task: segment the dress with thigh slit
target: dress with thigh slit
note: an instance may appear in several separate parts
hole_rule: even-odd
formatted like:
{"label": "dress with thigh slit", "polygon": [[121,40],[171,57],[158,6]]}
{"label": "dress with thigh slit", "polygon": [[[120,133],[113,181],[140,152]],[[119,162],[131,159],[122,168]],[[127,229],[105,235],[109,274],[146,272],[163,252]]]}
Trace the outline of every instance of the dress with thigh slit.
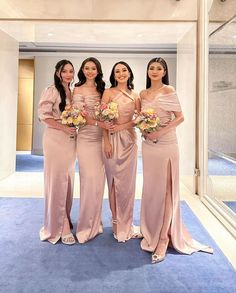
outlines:
{"label": "dress with thigh slit", "polygon": [[[116,237],[119,242],[123,242],[131,238],[134,232],[132,223],[133,219],[133,211],[135,192],[137,157],[137,148],[135,131],[132,126],[131,128],[122,130],[112,134],[109,134],[109,139],[112,146],[112,158],[107,159],[104,155],[104,160],[108,186],[110,207],[113,215],[113,222],[115,222],[116,228]],[[135,110],[135,98],[134,94],[128,95],[124,92],[120,92],[111,100],[118,104],[119,117],[116,122],[118,124],[123,124],[131,121]]]}
{"label": "dress with thigh slit", "polygon": [[[164,216],[168,208],[170,211],[170,217],[168,220],[168,233],[172,244],[175,249],[182,253],[189,254],[200,250],[209,252],[209,247],[201,244],[192,238],[182,223],[180,209],[179,184],[179,154],[177,138],[175,129],[172,129],[164,135],[155,143],[147,139],[142,142],[143,172],[143,186],[141,206],[141,232],[144,238],[141,242],[141,248],[147,251],[154,252],[161,237],[161,233],[164,221]],[[161,126],[167,125],[172,119],[173,112],[181,112],[181,107],[176,93],[172,93],[166,95],[156,96],[150,101],[142,100],[142,109],[153,108],[158,115],[161,121]],[[171,206],[166,206],[166,197],[170,197]]]}
{"label": "dress with thigh slit", "polygon": [[[92,125],[86,125],[79,130],[77,136],[77,143],[76,150],[79,166],[80,188],[80,208],[76,234],[79,243],[84,243],[103,232],[103,229],[101,217],[105,180],[105,171],[102,156],[102,130],[100,127]],[[90,117],[94,118],[95,104],[101,100],[101,96],[97,94],[86,95],[78,94],[73,95],[73,105],[79,108],[84,107]]]}
{"label": "dress with thigh slit", "polygon": [[[44,225],[40,232],[40,240],[47,240],[54,244],[60,239],[62,234],[65,216],[67,216],[71,227],[70,213],[72,205],[74,180],[75,154],[75,139],[70,138],[70,135],[60,130],[52,128],[46,125],[43,136],[44,171],[44,190],[45,200]],[[61,111],[60,111],[59,106],[61,99],[60,95],[55,86],[50,86],[43,92],[39,103],[38,114],[40,120],[51,118],[60,122]]]}

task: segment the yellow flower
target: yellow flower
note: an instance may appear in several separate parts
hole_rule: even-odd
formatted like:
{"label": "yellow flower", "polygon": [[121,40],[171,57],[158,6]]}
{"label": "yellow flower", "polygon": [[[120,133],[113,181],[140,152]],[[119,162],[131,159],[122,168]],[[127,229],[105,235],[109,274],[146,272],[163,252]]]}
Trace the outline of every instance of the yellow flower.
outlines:
{"label": "yellow flower", "polygon": [[73,122],[73,118],[72,117],[68,117],[67,120],[67,124],[72,124]]}
{"label": "yellow flower", "polygon": [[150,108],[143,111],[143,112],[147,114],[148,115],[153,115],[155,113],[154,110],[155,109]]}

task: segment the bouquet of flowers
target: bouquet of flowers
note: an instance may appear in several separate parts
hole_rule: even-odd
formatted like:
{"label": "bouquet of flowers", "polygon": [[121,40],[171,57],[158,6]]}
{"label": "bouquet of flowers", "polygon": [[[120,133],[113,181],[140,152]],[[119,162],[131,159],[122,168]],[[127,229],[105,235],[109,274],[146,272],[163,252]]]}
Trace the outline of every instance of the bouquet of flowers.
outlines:
{"label": "bouquet of flowers", "polygon": [[118,118],[119,116],[118,108],[118,104],[114,102],[110,102],[108,103],[97,103],[95,106],[95,115],[98,120],[103,121],[110,121],[110,122]]}
{"label": "bouquet of flowers", "polygon": [[82,126],[84,126],[86,122],[85,116],[87,115],[87,113],[84,109],[80,109],[72,106],[71,105],[67,105],[62,113],[60,118],[62,119],[62,124],[67,125],[71,127],[75,127],[78,131]]}
{"label": "bouquet of flowers", "polygon": [[160,124],[160,119],[152,108],[147,109],[143,110],[139,114],[134,121],[136,125],[136,127],[140,129],[142,131],[144,131],[148,133],[156,131],[159,128]]}

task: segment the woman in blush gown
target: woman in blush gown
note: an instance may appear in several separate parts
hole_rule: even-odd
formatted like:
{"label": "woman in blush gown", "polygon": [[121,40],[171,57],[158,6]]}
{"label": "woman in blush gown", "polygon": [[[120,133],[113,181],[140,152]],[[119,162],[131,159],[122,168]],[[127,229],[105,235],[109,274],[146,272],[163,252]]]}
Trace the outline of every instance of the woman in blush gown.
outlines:
{"label": "woman in blush gown", "polygon": [[132,238],[140,237],[139,227],[134,227],[132,223],[133,219],[133,211],[135,192],[137,157],[137,151],[136,138],[133,121],[132,121],[135,110],[140,111],[140,103],[138,95],[133,92],[133,74],[131,69],[127,63],[120,61],[114,65],[110,76],[111,88],[105,90],[102,100],[105,103],[114,102],[118,104],[119,117],[114,123],[112,131],[103,130],[104,136],[104,160],[108,186],[110,207],[112,214],[112,224],[114,237],[120,242],[124,242]]}
{"label": "woman in blush gown", "polygon": [[146,89],[140,93],[141,103],[142,110],[151,108],[155,110],[161,121],[160,129],[150,133],[142,133],[145,138],[142,144],[143,168],[143,189],[141,207],[141,231],[144,237],[141,243],[141,248],[152,253],[152,263],[161,262],[165,257],[167,249],[169,244],[180,253],[191,254],[196,251],[213,252],[211,248],[205,245],[199,243],[193,239],[185,228],[182,223],[180,211],[179,184],[179,154],[175,128],[184,120],[180,104],[174,88],[169,85],[168,76],[168,69],[165,60],[161,58],[154,58],[148,63],[147,70],[147,78]]}
{"label": "woman in blush gown", "polygon": [[102,156],[102,128],[109,129],[109,124],[96,120],[95,113],[95,107],[96,103],[101,102],[101,97],[105,88],[105,83],[102,78],[103,78],[102,68],[100,63],[96,58],[90,57],[83,61],[78,73],[79,82],[75,86],[73,97],[73,105],[79,108],[84,107],[88,114],[86,118],[87,124],[78,131],[77,138],[77,145],[76,149],[79,166],[80,188],[80,208],[76,234],[79,243],[84,243],[93,238],[97,235],[103,232],[101,216],[105,179],[105,171]]}
{"label": "woman in blush gown", "polygon": [[44,182],[45,202],[44,225],[40,232],[40,240],[47,240],[54,245],[60,238],[62,243],[70,245],[75,243],[75,239],[71,232],[72,224],[70,218],[70,214],[72,203],[74,179],[74,171],[76,155],[75,154],[75,141],[69,137],[75,134],[75,129],[61,124],[60,114],[65,108],[66,104],[71,104],[72,98],[70,88],[70,84],[74,76],[74,69],[72,63],[67,60],[61,60],[56,64],[54,78],[54,85],[50,86],[43,91],[39,104],[38,111],[39,118],[46,126],[44,131],[43,140],[44,166]]}

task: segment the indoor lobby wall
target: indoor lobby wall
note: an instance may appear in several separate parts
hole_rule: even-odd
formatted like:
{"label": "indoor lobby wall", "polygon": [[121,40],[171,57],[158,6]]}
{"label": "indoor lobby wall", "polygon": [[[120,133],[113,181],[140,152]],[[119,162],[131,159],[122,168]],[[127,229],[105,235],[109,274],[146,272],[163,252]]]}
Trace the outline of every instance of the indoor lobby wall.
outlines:
{"label": "indoor lobby wall", "polygon": [[0,37],[1,41],[0,52],[0,70],[1,74],[0,85],[1,90],[0,105],[1,128],[0,159],[0,179],[2,179],[13,173],[15,171],[16,149],[16,145],[17,103],[18,81],[18,42],[0,30]]}

